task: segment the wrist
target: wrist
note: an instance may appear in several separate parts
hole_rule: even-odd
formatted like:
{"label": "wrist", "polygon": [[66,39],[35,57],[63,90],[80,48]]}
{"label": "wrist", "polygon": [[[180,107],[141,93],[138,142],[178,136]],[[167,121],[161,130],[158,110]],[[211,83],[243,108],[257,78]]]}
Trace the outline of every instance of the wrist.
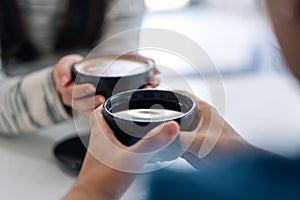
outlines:
{"label": "wrist", "polygon": [[95,158],[88,152],[86,155],[83,166],[79,175],[76,183],[69,194],[75,194],[79,196],[83,197],[87,199],[119,199],[132,183],[135,177],[135,174],[128,173],[119,171],[111,168],[103,164]]}

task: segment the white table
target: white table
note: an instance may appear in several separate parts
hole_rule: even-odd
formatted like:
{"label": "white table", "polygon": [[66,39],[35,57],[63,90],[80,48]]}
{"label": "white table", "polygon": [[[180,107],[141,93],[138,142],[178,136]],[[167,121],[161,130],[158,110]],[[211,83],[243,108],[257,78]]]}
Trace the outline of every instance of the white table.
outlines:
{"label": "white table", "polygon": [[[300,152],[300,124],[298,121],[300,118],[300,96],[298,85],[293,81],[284,76],[280,76],[275,74],[254,74],[233,78],[223,79],[224,83],[226,96],[226,117],[232,124],[247,139],[254,144],[281,154],[289,156],[293,156]],[[60,168],[52,153],[52,147],[59,140],[75,132],[73,122],[69,122],[61,125],[43,130],[35,134],[12,138],[0,138],[0,156],[1,160],[0,175],[0,199],[24,199],[37,200],[58,199],[66,193],[75,181],[75,177]],[[145,177],[140,177],[126,194],[123,199],[137,199],[137,194],[141,194],[147,186],[144,180]],[[191,80],[196,89],[200,97],[207,98],[202,81]],[[178,167],[187,167],[186,163],[178,161],[175,166]]]}

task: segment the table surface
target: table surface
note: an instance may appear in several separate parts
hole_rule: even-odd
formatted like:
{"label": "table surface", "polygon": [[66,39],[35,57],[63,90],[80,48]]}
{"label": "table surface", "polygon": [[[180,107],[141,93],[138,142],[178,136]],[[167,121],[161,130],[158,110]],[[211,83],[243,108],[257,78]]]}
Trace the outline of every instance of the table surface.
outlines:
{"label": "table surface", "polygon": [[[260,74],[256,73],[245,76],[227,78],[223,79],[226,97],[226,111],[225,116],[231,123],[247,140],[256,145],[261,147],[283,155],[292,157],[296,155],[300,152],[300,124],[297,119],[300,119],[300,103],[299,87],[297,83],[288,76],[276,74]],[[0,181],[0,189],[1,187],[0,199],[28,199],[32,200],[37,199],[58,199],[64,195],[70,188],[75,180],[75,176],[60,167],[52,153],[53,147],[57,142],[66,137],[76,133],[76,129],[73,121],[45,129],[33,134],[17,137],[10,138],[0,137],[0,156],[1,160]],[[124,196],[123,199],[142,199],[143,195],[147,188],[146,177],[140,176],[135,182]],[[190,80],[197,95],[209,101],[209,93],[205,92],[205,85],[203,81],[199,80],[194,80],[191,78]],[[179,159],[172,167],[188,169],[190,168],[187,163]],[[84,120],[76,126],[82,131],[89,129],[86,123]]]}

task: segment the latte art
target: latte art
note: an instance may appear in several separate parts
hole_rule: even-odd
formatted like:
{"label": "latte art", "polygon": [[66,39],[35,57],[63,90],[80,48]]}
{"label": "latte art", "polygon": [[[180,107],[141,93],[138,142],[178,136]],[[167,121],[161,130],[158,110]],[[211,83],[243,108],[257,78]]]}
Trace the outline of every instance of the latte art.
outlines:
{"label": "latte art", "polygon": [[163,120],[181,116],[184,113],[178,111],[162,109],[134,109],[130,110],[127,110],[114,113],[114,116],[125,119],[130,120],[150,120],[148,121],[155,120]]}
{"label": "latte art", "polygon": [[142,73],[146,71],[148,66],[146,62],[144,61],[132,58],[120,58],[113,60],[112,58],[108,57],[103,57],[101,58],[93,59],[85,61],[84,62],[77,65],[76,68],[77,71],[83,74],[95,76],[110,77],[116,77],[132,75]]}

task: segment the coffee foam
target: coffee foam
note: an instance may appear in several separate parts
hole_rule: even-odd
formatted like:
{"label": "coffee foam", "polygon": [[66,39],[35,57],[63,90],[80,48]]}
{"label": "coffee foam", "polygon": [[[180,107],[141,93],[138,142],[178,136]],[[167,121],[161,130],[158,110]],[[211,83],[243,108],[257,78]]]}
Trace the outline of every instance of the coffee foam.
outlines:
{"label": "coffee foam", "polygon": [[148,67],[148,63],[145,61],[133,58],[123,58],[121,57],[117,59],[113,59],[109,57],[100,57],[102,58],[98,58],[84,61],[83,62],[76,65],[75,64],[75,69],[80,73],[93,76],[112,77],[117,77],[133,75],[145,72],[146,71]]}
{"label": "coffee foam", "polygon": [[181,116],[184,113],[172,110],[162,109],[130,109],[132,110],[127,110],[114,113],[114,116],[124,119],[131,120],[145,120],[149,121],[154,120],[162,120],[169,119]]}

